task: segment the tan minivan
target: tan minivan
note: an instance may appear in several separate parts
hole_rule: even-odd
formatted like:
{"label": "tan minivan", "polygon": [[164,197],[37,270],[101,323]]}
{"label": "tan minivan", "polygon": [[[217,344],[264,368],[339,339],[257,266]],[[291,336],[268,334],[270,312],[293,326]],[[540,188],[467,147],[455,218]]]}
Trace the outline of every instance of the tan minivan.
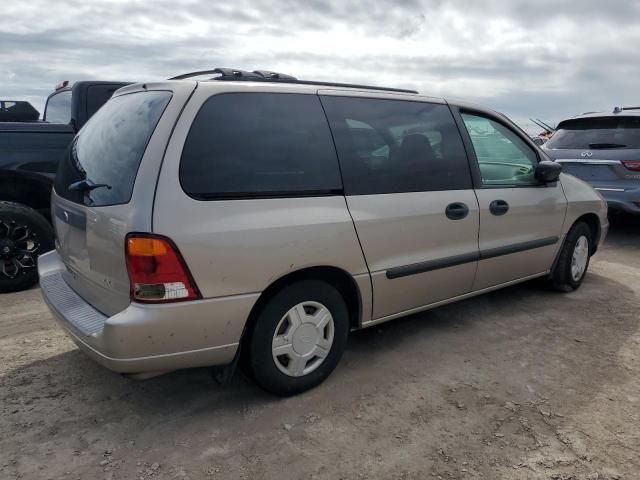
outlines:
{"label": "tan minivan", "polygon": [[182,368],[236,364],[240,357],[259,386],[280,396],[301,392],[322,382],[337,365],[351,331],[538,277],[546,277],[557,290],[572,291],[582,283],[590,259],[608,230],[606,203],[590,186],[562,171],[517,127],[501,114],[476,106],[421,96],[412,91],[304,81],[273,72],[218,69],[206,73],[218,76],[206,81],[190,80],[188,74],[169,81],[124,86],[78,133],[57,175],[51,203],[58,248],[38,259],[42,294],[58,322],[82,350],[110,370],[147,376]]}

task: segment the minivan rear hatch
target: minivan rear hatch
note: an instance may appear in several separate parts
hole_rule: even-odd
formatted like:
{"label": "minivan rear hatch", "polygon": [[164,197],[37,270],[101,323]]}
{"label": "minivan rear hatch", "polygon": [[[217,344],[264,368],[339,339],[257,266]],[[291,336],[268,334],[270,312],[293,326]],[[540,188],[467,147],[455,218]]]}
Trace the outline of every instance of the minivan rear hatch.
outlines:
{"label": "minivan rear hatch", "polygon": [[618,115],[578,118],[567,120],[560,123],[555,134],[544,146],[544,150],[553,158],[563,164],[564,171],[591,183],[595,188],[618,190],[637,187],[640,180],[640,116],[623,116]]}
{"label": "minivan rear hatch", "polygon": [[[152,198],[164,146],[154,149],[148,148],[152,136],[173,95],[170,90],[139,90],[113,97],[95,114],[76,136],[66,153],[57,173],[52,200],[52,215],[57,238],[57,249],[66,267],[65,280],[85,300],[106,315],[113,315],[129,305],[129,283],[124,253],[125,235],[132,230],[150,230]],[[167,136],[160,140],[166,146]],[[144,168],[144,161],[153,164]]]}

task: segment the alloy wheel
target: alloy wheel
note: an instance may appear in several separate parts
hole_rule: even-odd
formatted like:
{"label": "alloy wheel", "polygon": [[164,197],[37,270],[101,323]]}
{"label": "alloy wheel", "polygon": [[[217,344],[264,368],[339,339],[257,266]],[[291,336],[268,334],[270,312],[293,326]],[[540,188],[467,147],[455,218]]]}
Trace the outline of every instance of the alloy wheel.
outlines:
{"label": "alloy wheel", "polygon": [[571,276],[574,281],[579,281],[583,275],[586,268],[589,257],[589,242],[586,236],[581,235],[576,242],[572,256],[571,263]]}
{"label": "alloy wheel", "polygon": [[314,371],[323,363],[329,352],[333,343],[335,329],[333,317],[328,309],[320,303],[312,301],[306,301],[296,305],[285,314],[277,325],[272,341],[272,357],[278,369],[283,373],[292,377],[298,377],[306,375]]}
{"label": "alloy wheel", "polygon": [[17,222],[13,220],[0,220],[0,275],[10,279],[14,279],[22,275],[26,275],[29,270],[36,267],[37,254],[40,247],[40,243],[37,236],[28,225]]}

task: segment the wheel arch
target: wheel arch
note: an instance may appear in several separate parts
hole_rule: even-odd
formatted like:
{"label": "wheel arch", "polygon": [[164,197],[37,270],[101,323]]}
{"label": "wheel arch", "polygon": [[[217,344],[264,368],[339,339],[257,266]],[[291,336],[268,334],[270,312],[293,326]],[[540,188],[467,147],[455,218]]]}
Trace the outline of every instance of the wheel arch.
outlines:
{"label": "wheel arch", "polygon": [[349,322],[352,329],[361,327],[362,303],[362,297],[356,281],[350,274],[341,268],[330,266],[318,266],[305,268],[288,273],[275,280],[263,291],[251,310],[241,338],[241,345],[246,342],[260,314],[271,298],[288,286],[303,280],[320,280],[326,282],[338,290],[345,301],[349,314]]}
{"label": "wheel arch", "polygon": [[597,250],[601,234],[601,227],[599,217],[594,213],[586,213],[577,218],[572,224],[571,229],[575,225],[580,222],[585,223],[589,228],[591,232],[592,236],[592,246],[591,255],[595,254]]}

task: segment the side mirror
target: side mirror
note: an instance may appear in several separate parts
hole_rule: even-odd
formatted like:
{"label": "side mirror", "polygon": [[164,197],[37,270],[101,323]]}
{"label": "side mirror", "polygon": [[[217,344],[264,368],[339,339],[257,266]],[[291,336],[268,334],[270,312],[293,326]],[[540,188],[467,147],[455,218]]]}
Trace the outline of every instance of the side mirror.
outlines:
{"label": "side mirror", "polygon": [[550,183],[558,181],[560,174],[562,171],[562,166],[558,163],[551,161],[545,160],[547,161],[541,161],[536,167],[534,173],[535,179],[542,183]]}

